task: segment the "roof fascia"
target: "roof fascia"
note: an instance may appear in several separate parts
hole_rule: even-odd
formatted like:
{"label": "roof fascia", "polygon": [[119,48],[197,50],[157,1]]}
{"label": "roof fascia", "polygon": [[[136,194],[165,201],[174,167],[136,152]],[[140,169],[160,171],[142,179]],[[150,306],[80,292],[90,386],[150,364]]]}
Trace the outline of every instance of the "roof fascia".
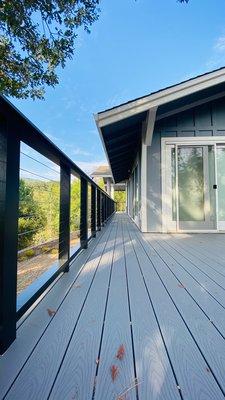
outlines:
{"label": "roof fascia", "polygon": [[207,74],[200,77],[197,77],[190,80],[174,86],[167,89],[163,89],[156,93],[147,96],[140,99],[135,100],[123,105],[114,108],[108,111],[95,115],[95,119],[98,127],[100,128],[139,113],[146,111],[150,109],[188,95],[207,88],[224,82],[225,78],[225,67],[224,69]]}

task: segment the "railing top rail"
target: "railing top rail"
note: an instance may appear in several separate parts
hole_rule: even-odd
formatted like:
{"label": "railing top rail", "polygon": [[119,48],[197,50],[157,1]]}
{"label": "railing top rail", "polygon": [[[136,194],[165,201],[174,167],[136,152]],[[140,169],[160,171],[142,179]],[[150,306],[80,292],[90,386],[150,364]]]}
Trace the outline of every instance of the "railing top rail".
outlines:
{"label": "railing top rail", "polygon": [[94,182],[90,176],[89,176],[79,167],[61,150],[37,127],[3,95],[0,95],[0,111],[1,115],[7,119],[7,123],[12,124],[14,129],[15,134],[25,143],[30,146],[35,150],[45,156],[58,165],[64,165],[70,168],[71,172],[79,176],[84,178],[93,185],[105,195],[112,200],[113,200],[107,193]]}

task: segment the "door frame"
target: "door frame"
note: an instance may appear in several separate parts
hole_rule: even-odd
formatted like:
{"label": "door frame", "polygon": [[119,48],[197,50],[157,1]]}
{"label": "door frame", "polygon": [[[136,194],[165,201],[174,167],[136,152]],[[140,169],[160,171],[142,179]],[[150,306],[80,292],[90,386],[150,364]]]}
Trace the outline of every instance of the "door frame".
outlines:
{"label": "door frame", "polygon": [[168,215],[167,198],[168,194],[166,188],[167,188],[166,175],[167,168],[166,159],[166,145],[172,145],[176,146],[181,145],[197,145],[201,146],[208,145],[213,145],[215,150],[215,184],[217,184],[217,169],[216,144],[225,144],[225,136],[206,136],[192,137],[165,137],[161,138],[161,168],[162,190],[162,232],[184,232],[207,233],[217,233],[220,229],[218,222],[218,190],[216,190],[216,228],[212,230],[184,230],[178,229],[177,220],[174,225],[175,229],[168,230],[168,222],[171,221],[171,215]]}

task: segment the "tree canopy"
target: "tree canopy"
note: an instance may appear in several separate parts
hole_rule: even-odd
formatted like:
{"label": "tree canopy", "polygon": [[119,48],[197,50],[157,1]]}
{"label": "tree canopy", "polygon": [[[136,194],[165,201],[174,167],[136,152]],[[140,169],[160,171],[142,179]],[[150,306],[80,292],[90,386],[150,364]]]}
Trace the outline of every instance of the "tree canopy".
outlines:
{"label": "tree canopy", "polygon": [[[65,67],[67,60],[72,58],[76,47],[77,29],[83,27],[88,33],[91,25],[99,18],[99,6],[100,0],[17,0],[13,1],[5,0],[1,0],[0,5],[0,92],[6,95],[13,96],[19,98],[43,98],[45,85],[54,87],[58,82],[57,67]],[[177,0],[181,3],[188,3],[189,0]]]}
{"label": "tree canopy", "polygon": [[54,86],[58,83],[57,68],[59,66],[64,67],[67,60],[73,57],[78,28],[82,27],[88,32],[93,22],[97,20],[99,12],[98,8],[99,0],[17,0],[13,1],[5,0],[0,1],[0,91],[6,95],[14,96],[18,98],[43,98],[45,85]]}

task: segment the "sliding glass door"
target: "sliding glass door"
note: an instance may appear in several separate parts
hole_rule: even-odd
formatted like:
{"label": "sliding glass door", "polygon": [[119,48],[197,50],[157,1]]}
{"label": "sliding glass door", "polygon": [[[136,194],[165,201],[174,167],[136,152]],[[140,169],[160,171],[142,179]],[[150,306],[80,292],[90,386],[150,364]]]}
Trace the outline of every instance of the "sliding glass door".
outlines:
{"label": "sliding glass door", "polygon": [[186,144],[176,143],[166,144],[165,150],[164,167],[164,175],[163,206],[163,210],[164,230],[171,231],[200,231],[225,230],[225,145],[213,143],[211,144],[201,144],[197,141],[192,143],[188,141]]}
{"label": "sliding glass door", "polygon": [[216,155],[217,155],[216,159],[217,159],[216,169],[217,175],[217,185],[218,207],[218,230],[225,230],[225,145],[223,144],[217,146]]}

